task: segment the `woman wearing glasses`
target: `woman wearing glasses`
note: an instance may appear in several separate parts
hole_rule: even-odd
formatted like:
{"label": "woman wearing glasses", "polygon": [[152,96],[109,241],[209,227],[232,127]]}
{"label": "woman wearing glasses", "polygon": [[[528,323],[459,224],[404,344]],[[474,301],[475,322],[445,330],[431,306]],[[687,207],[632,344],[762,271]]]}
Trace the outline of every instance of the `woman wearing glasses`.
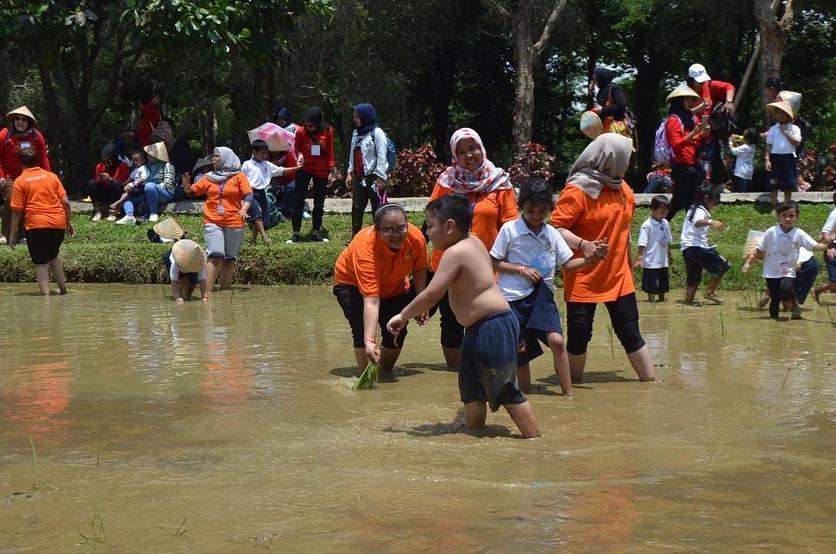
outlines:
{"label": "woman wearing glasses", "polygon": [[[381,372],[390,374],[400,354],[406,329],[397,338],[387,331],[386,324],[390,318],[399,313],[426,285],[428,264],[426,242],[420,229],[408,222],[403,208],[396,204],[386,204],[374,213],[374,225],[362,229],[339,255],[335,265],[335,284],[333,291],[351,328],[356,363],[361,370],[369,362],[378,363]],[[376,338],[378,326],[381,331],[381,349]],[[422,325],[427,318],[426,313],[417,319]],[[410,287],[410,273],[413,278],[414,288]]]}
{"label": "woman wearing glasses", "polygon": [[[29,109],[25,105],[10,111],[7,115],[10,125],[0,130],[0,194],[3,203],[2,220],[2,229],[0,233],[0,244],[5,244],[9,236],[12,216],[10,202],[13,182],[23,171],[20,160],[19,154],[22,149],[31,148],[35,153],[38,160],[38,167],[47,171],[51,171],[46,142],[44,136],[36,127],[36,119]],[[16,234],[23,242],[25,222],[23,214],[21,214],[19,226]]]}

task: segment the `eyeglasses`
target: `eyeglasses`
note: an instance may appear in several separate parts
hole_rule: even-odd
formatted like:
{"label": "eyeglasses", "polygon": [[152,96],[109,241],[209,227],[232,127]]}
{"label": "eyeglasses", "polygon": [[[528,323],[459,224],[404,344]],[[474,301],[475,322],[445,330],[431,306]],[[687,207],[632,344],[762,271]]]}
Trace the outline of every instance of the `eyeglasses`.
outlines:
{"label": "eyeglasses", "polygon": [[409,225],[405,224],[400,226],[394,227],[380,227],[379,230],[383,233],[389,235],[396,235],[405,233]]}

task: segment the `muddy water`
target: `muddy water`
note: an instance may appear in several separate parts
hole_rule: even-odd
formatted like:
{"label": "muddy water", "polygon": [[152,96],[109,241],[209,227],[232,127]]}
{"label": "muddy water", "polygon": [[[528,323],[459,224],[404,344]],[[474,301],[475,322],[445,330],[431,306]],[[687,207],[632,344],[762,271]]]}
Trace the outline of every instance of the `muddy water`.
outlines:
{"label": "muddy water", "polygon": [[358,393],[352,391],[347,327],[328,289],[255,287],[216,297],[212,304],[175,306],[161,287],[75,286],[70,296],[43,299],[30,295],[35,285],[0,285],[0,309],[7,315],[0,362],[0,552],[315,552],[513,552],[710,552],[758,549],[769,552],[832,552],[836,547],[836,364],[834,326],[823,307],[807,312],[807,322],[771,322],[739,296],[721,308],[684,309],[677,304],[641,305],[643,329],[664,381],[639,385],[616,343],[611,354],[606,318],[600,316],[591,348],[589,378],[572,399],[558,396],[548,363],[542,358],[532,365],[533,378],[543,380],[531,398],[545,436],[536,442],[510,438],[512,423],[503,411],[490,416],[487,438],[462,434],[455,374],[439,369],[438,324],[411,330],[396,382]]}

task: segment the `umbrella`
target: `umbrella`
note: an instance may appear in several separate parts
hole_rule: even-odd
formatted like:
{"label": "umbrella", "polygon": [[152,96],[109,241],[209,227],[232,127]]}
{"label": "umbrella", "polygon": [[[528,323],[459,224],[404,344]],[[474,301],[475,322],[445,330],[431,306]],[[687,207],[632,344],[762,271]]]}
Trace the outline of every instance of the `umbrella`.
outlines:
{"label": "umbrella", "polygon": [[271,151],[285,151],[294,152],[294,140],[295,134],[271,122],[267,122],[256,128],[248,131],[248,137],[251,143],[255,140],[259,139],[267,142],[268,146]]}

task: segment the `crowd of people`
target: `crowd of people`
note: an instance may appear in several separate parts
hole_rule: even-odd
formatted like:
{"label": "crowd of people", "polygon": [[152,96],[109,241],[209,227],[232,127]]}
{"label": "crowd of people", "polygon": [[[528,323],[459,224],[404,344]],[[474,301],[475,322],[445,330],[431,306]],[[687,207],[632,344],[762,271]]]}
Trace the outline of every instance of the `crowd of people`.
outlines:
{"label": "crowd of people", "polygon": [[[491,162],[478,132],[467,127],[456,130],[450,139],[451,163],[438,177],[426,208],[424,230],[408,222],[404,207],[386,200],[388,138],[377,125],[377,116],[371,104],[356,104],[347,175],[353,194],[352,239],[335,261],[333,293],[348,323],[357,366],[376,363],[384,374],[392,372],[403,347],[410,318],[422,325],[439,312],[441,350],[448,366],[458,370],[460,394],[468,428],[484,427],[487,411],[505,407],[525,438],[539,435],[537,420],[525,395],[530,389],[530,363],[548,346],[563,394],[572,395],[574,384],[583,380],[597,305],[606,306],[612,328],[640,381],[656,379],[651,354],[641,334],[634,270],[642,268],[642,289],[651,301],[663,301],[669,289],[672,235],[670,221],[684,209],[680,246],[687,276],[686,304],[693,304],[705,270],[710,276],[704,296],[707,301],[721,303],[717,288],[731,264],[708,242],[708,232],[724,225],[710,214],[723,187],[710,181],[697,153],[704,146],[721,147],[703,115],[717,102],[732,115],[733,86],[711,81],[701,65],[690,68],[688,80],[669,93],[670,114],[661,127],[670,152],[674,195],[653,197],[650,216],[640,227],[637,258],[633,255],[630,229],[635,210],[635,195],[624,179],[633,152],[623,92],[614,88],[612,72],[596,71],[598,112],[606,122],[574,163],[555,203],[551,184],[537,178],[511,184],[508,173]],[[201,300],[208,301],[218,280],[221,289],[230,288],[248,223],[254,240],[269,241],[264,230],[275,221],[275,191],[283,186],[292,226],[291,244],[301,240],[305,196],[313,188],[312,240],[325,242],[322,225],[326,184],[337,177],[333,130],[324,123],[320,108],[310,108],[296,127],[286,109],[277,110],[274,119],[280,135],[251,141],[251,158],[243,163],[232,150],[221,145],[182,176],[183,195],[204,198],[204,246],[188,239],[172,218],[159,219],[159,205],[176,198],[175,174],[165,140],[150,142],[133,154],[130,167],[114,143],[106,146],[89,187],[97,218],[124,224],[146,217],[153,224],[151,238],[172,244],[163,257],[174,300],[182,304],[199,287]],[[44,141],[28,109],[11,111],[9,132],[17,137],[14,156],[0,152],[3,174],[13,181],[6,204],[12,215],[6,236],[12,247],[25,235],[41,293],[48,294],[50,270],[62,293],[67,291],[58,252],[65,234],[73,235],[69,201],[60,180],[50,170]],[[778,222],[757,240],[742,270],[763,257],[770,316],[777,319],[782,302],[796,319],[819,271],[811,252],[823,251],[830,284],[812,291],[815,299],[825,291],[836,292],[836,208],[830,213],[817,241],[797,227],[800,206],[788,199],[774,206]],[[790,164],[799,140],[792,121],[797,111],[788,100],[777,100],[768,108],[775,121],[766,134],[768,167],[772,179],[786,190],[796,183]],[[555,299],[555,271],[562,267],[567,320],[564,332]],[[363,228],[363,213],[371,202],[374,224]],[[747,131],[743,139],[749,147],[760,138]],[[750,154],[733,141],[738,157]]]}

